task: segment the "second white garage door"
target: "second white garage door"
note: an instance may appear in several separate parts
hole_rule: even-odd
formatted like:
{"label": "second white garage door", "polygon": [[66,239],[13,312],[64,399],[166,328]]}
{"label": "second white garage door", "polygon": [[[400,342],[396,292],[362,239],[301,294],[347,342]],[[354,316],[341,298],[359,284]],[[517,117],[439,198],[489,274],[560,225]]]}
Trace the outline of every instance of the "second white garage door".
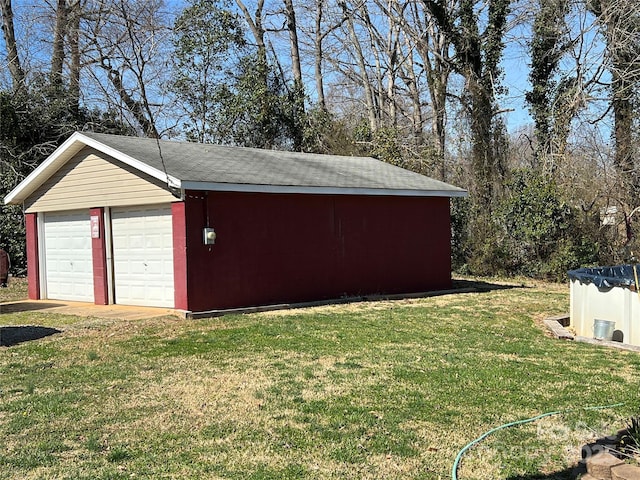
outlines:
{"label": "second white garage door", "polygon": [[132,305],[168,307],[174,307],[173,248],[171,205],[164,206],[113,208],[111,214],[111,224],[113,255],[115,304]]}

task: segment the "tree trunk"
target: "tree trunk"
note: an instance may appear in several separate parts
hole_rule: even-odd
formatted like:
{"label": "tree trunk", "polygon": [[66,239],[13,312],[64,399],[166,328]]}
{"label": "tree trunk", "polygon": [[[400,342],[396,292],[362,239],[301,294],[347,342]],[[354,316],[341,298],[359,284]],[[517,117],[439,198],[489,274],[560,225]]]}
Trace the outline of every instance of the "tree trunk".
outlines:
{"label": "tree trunk", "polygon": [[65,52],[65,40],[67,29],[67,9],[66,0],[57,0],[56,17],[54,32],[50,76],[52,85],[61,86],[62,84],[62,76]]}
{"label": "tree trunk", "polygon": [[317,0],[316,8],[314,42],[314,62],[315,72],[316,92],[318,100],[318,106],[322,112],[326,112],[327,110],[324,92],[324,82],[322,66],[323,66],[323,44],[324,36],[321,31],[323,10],[324,6],[324,0]]}
{"label": "tree trunk", "polygon": [[634,188],[638,188],[638,175],[633,160],[632,150],[633,140],[633,107],[630,98],[632,86],[614,67],[612,74],[612,106],[614,113],[614,123],[615,155],[614,162],[616,167],[621,174],[629,179],[629,187]]}
{"label": "tree trunk", "polygon": [[297,31],[297,25],[295,12],[292,0],[284,0],[285,6],[285,13],[290,42],[292,71],[293,78],[295,86],[301,86],[303,82],[301,69],[299,45]]}
{"label": "tree trunk", "polygon": [[614,139],[615,143],[614,162],[620,181],[619,200],[625,212],[626,236],[625,241],[626,245],[633,240],[634,234],[633,222],[627,213],[634,211],[638,204],[637,193],[640,188],[640,173],[634,159],[634,91],[640,81],[640,67],[637,61],[637,47],[634,43],[638,30],[638,15],[635,2],[608,0],[593,0],[589,6],[591,12],[598,17],[607,45],[611,77],[611,106],[614,118]]}
{"label": "tree trunk", "polygon": [[421,146],[424,142],[424,120],[422,112],[422,104],[419,90],[418,89],[418,81],[414,70],[415,62],[413,56],[413,49],[409,41],[408,37],[405,37],[406,48],[409,53],[409,62],[407,62],[406,68],[402,69],[402,79],[407,87],[412,107],[411,111],[412,131],[415,146]]}
{"label": "tree trunk", "polygon": [[397,125],[397,106],[398,104],[396,96],[396,83],[399,59],[401,58],[402,54],[399,47],[399,29],[396,23],[393,19],[389,18],[389,31],[387,39],[387,52],[386,50],[388,64],[386,97],[388,104],[388,114],[391,125],[395,128]]}
{"label": "tree trunk", "polygon": [[[534,164],[549,174],[555,171],[558,142],[554,137],[554,131],[560,130],[554,127],[556,118],[560,122],[566,121],[568,112],[563,112],[563,106],[558,111],[558,116],[554,111],[555,100],[553,91],[558,89],[554,77],[565,50],[569,44],[564,37],[565,17],[569,10],[569,3],[565,0],[537,0],[537,6],[538,10],[533,24],[533,37],[530,44],[531,66],[529,77],[532,87],[531,91],[525,93],[525,97],[534,120],[536,143],[534,153]],[[568,118],[569,125],[573,118]]]}
{"label": "tree trunk", "polygon": [[[263,92],[260,98],[261,103],[260,110],[260,115],[258,121],[265,131],[270,131],[271,115],[272,109],[270,105],[268,77],[269,73],[269,67],[265,37],[265,30],[262,23],[263,19],[264,0],[258,0],[254,16],[253,18],[242,0],[236,0],[236,3],[242,12],[257,45],[257,69],[258,81]],[[269,149],[273,147],[273,139],[270,134],[265,137],[265,144],[260,147]]]}
{"label": "tree trunk", "polygon": [[628,52],[632,47],[628,45],[617,45],[615,49],[609,45],[613,52],[611,75],[612,75],[612,106],[614,114],[614,137],[615,143],[614,164],[621,179],[622,189],[620,193],[621,202],[624,206],[625,211],[626,233],[626,243],[631,242],[635,236],[634,220],[626,212],[633,212],[638,205],[638,192],[640,188],[640,173],[634,159],[634,119],[633,96],[634,84],[630,72],[634,70],[634,57]]}
{"label": "tree trunk", "polygon": [[267,51],[264,37],[265,35],[265,30],[262,24],[262,19],[264,4],[264,0],[259,0],[256,7],[255,18],[251,16],[250,12],[242,0],[236,0],[236,3],[241,10],[246,21],[251,31],[257,46],[259,61],[264,61],[266,65],[267,55]]}
{"label": "tree trunk", "polygon": [[71,106],[74,116],[78,117],[80,98],[80,81],[81,59],[79,44],[80,21],[81,11],[80,0],[75,0],[70,6],[70,15],[68,35],[68,39],[70,50],[70,56],[69,91]]}
{"label": "tree trunk", "polygon": [[498,181],[497,174],[499,170],[499,159],[493,158],[493,147],[492,143],[493,137],[492,129],[493,115],[493,103],[491,98],[477,80],[472,79],[467,82],[467,87],[470,94],[470,120],[472,144],[472,161],[475,182],[474,189],[477,200],[483,208],[491,209],[494,192],[494,183]]}
{"label": "tree trunk", "polygon": [[293,147],[296,152],[301,150],[304,139],[305,97],[305,91],[302,76],[296,17],[292,0],[284,0],[286,20],[290,43],[292,71],[293,79],[293,88],[291,92],[291,96],[292,112],[293,116],[292,135],[294,143]]}
{"label": "tree trunk", "polygon": [[0,0],[0,11],[3,21],[2,27],[5,43],[5,47],[7,51],[9,69],[11,76],[14,90],[19,90],[24,88],[25,74],[21,65],[16,42],[15,35],[13,16],[11,0]]}
{"label": "tree trunk", "polygon": [[443,35],[441,35],[432,28],[429,33],[434,53],[430,54],[428,47],[425,45],[417,49],[421,54],[425,67],[428,87],[431,100],[431,129],[436,141],[436,152],[439,169],[439,176],[443,181],[446,177],[446,164],[445,160],[446,142],[446,101],[447,97],[448,81],[450,73],[450,68],[446,62],[446,56],[449,43],[445,40]]}

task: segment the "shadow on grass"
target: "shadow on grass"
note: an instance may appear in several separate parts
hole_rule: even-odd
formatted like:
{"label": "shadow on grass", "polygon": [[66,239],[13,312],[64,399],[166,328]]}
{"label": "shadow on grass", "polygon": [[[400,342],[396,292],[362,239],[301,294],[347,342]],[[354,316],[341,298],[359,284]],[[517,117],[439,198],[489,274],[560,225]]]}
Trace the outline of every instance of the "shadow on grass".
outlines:
{"label": "shadow on grass", "polygon": [[0,304],[0,315],[4,314],[8,314],[41,310],[50,308],[63,306],[65,304],[57,303],[29,302],[16,302],[12,303],[6,303]]}
{"label": "shadow on grass", "polygon": [[452,288],[456,290],[464,290],[486,292],[497,290],[503,290],[521,288],[529,288],[520,284],[503,284],[491,283],[486,281],[480,280],[454,279],[452,282]]}
{"label": "shadow on grass", "polygon": [[25,342],[39,339],[62,332],[56,328],[37,326],[7,326],[3,327],[0,327],[0,346],[10,347]]}
{"label": "shadow on grass", "polygon": [[564,470],[560,472],[556,472],[546,475],[539,474],[533,475],[516,476],[508,477],[507,480],[572,480],[576,479],[578,475],[586,473],[586,469],[581,469],[577,467],[575,468],[569,468]]}

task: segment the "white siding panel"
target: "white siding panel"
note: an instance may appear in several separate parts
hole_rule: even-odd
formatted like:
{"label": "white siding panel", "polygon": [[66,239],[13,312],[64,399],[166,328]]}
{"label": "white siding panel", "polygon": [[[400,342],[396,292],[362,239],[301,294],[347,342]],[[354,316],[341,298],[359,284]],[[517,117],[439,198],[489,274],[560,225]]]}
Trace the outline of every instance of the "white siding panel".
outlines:
{"label": "white siding panel", "polygon": [[78,212],[65,212],[47,213],[44,217],[44,264],[46,283],[46,296],[50,299],[94,302],[92,252],[90,230],[90,222],[88,210]]}
{"label": "white siding panel", "polygon": [[159,207],[147,207],[141,206],[112,209],[111,217],[112,233],[115,295],[115,303],[121,304],[166,307],[174,307],[173,249],[172,218],[170,204]]}

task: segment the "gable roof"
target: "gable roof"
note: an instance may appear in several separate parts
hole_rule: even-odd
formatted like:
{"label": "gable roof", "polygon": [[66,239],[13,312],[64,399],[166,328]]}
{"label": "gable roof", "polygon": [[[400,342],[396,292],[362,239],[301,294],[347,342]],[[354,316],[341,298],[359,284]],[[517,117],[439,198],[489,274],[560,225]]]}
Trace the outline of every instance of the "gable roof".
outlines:
{"label": "gable roof", "polygon": [[94,133],[76,132],[55,151],[22,182],[5,197],[5,203],[21,203],[86,145],[166,183],[171,188],[197,190],[292,193],[392,195],[399,196],[438,196],[449,197],[466,196],[465,190],[369,157],[338,156],[180,142]]}

